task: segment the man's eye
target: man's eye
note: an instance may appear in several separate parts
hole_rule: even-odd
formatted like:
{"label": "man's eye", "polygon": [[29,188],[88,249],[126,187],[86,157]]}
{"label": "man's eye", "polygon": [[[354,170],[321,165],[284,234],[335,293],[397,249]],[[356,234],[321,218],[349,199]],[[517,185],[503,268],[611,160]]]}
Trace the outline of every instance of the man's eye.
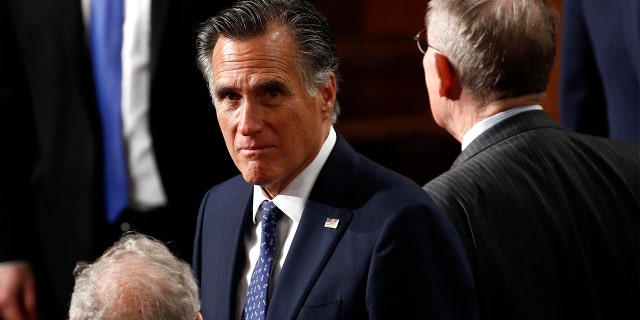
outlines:
{"label": "man's eye", "polygon": [[281,95],[281,92],[278,90],[269,90],[268,93],[269,97],[273,98],[277,97]]}
{"label": "man's eye", "polygon": [[218,96],[220,100],[239,100],[241,96],[233,92],[223,92],[218,95]]}

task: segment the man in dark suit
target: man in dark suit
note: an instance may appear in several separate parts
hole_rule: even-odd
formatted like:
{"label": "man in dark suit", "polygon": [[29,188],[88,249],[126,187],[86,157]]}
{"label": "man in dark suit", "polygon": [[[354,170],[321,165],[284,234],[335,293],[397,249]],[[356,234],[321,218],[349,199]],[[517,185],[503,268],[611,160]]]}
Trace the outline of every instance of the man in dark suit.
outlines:
{"label": "man in dark suit", "polygon": [[573,0],[563,2],[562,38],[560,72],[560,116],[561,124],[569,129],[584,133],[640,143],[640,1]]}
{"label": "man in dark suit", "polygon": [[[68,1],[0,0],[0,145],[3,151],[0,160],[0,319],[24,319],[10,314],[33,314],[33,279],[39,294],[40,317],[44,319],[62,319],[67,310],[73,283],[73,268],[78,260],[94,260],[127,229],[146,233],[164,241],[181,258],[190,262],[199,201],[211,184],[226,180],[238,172],[225,150],[220,130],[209,121],[215,116],[206,87],[196,66],[194,45],[199,23],[225,6],[223,1],[156,0],[126,2],[137,6],[147,5],[140,14],[137,27],[148,32],[142,41],[124,42],[137,45],[140,50],[150,50],[142,64],[143,80],[136,85],[148,84],[148,90],[134,90],[140,100],[148,104],[146,116],[129,128],[144,130],[150,138],[146,150],[137,154],[143,156],[153,155],[159,179],[154,188],[164,190],[163,200],[152,204],[132,203],[114,223],[107,224],[103,208],[102,134],[94,90],[91,59],[89,53],[89,1],[74,0]],[[147,192],[146,187],[137,187],[141,174],[135,178],[130,176],[132,191]],[[131,192],[133,202],[139,192]],[[125,25],[130,20],[125,13]],[[151,197],[160,193],[152,191]],[[129,148],[129,155],[136,154]]]}
{"label": "man in dark suit", "polygon": [[299,1],[271,0],[249,0],[240,2],[204,23],[198,41],[200,67],[209,84],[219,122],[229,152],[242,174],[212,188],[203,199],[197,225],[193,266],[195,275],[201,287],[202,313],[205,319],[473,319],[476,311],[469,268],[460,239],[451,225],[416,183],[372,162],[354,151],[332,125],[339,114],[336,102],[338,62],[335,44],[326,20],[312,5]]}
{"label": "man in dark suit", "polygon": [[640,147],[635,144],[573,133],[562,129],[539,105],[546,89],[555,54],[556,18],[543,1],[501,1],[431,0],[426,15],[426,31],[418,39],[424,55],[423,64],[432,113],[436,122],[462,143],[462,151],[450,170],[426,184],[424,189],[444,211],[462,236],[474,273],[480,316],[484,319],[638,319],[639,283],[638,216],[640,212]]}

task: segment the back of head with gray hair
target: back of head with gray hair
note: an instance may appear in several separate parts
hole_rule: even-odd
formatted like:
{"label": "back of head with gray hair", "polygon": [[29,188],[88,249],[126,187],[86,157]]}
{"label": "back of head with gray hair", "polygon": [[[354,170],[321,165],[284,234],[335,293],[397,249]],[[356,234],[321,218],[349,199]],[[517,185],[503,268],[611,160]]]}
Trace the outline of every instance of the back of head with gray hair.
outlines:
{"label": "back of head with gray hair", "polygon": [[488,103],[497,100],[535,93],[544,93],[546,89],[554,61],[557,14],[541,0],[431,0],[428,6],[426,21],[429,43],[449,59],[463,86]]}
{"label": "back of head with gray hair", "polygon": [[[240,0],[234,6],[224,10],[216,16],[209,19],[202,25],[197,39],[198,65],[206,80],[211,91],[214,86],[214,77],[212,67],[212,53],[217,41],[220,36],[234,40],[241,41],[265,35],[271,27],[286,26],[291,32],[297,45],[294,49],[297,53],[296,66],[301,73],[305,82],[305,86],[309,95],[315,95],[319,85],[329,82],[331,72],[339,79],[339,74],[338,70],[339,60],[334,36],[326,19],[314,6],[306,1],[288,0]],[[340,110],[337,100],[332,113],[333,123],[337,120]]]}
{"label": "back of head with gray hair", "polygon": [[118,319],[163,320],[194,320],[200,309],[198,289],[189,264],[175,257],[164,244],[152,238],[134,233],[126,235],[107,251],[93,264],[79,263],[75,270],[76,280],[69,313],[70,320],[113,320]]}

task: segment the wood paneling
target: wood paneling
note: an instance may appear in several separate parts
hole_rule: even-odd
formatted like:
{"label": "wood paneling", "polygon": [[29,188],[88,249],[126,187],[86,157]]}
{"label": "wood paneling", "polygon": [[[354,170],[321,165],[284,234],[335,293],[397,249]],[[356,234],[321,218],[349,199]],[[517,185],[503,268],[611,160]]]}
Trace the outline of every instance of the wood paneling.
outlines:
{"label": "wood paneling", "polygon": [[[434,123],[430,112],[420,54],[412,37],[424,26],[424,14],[427,2],[423,0],[398,0],[391,2],[387,0],[320,0],[315,2],[329,20],[335,33],[341,60],[341,69],[343,80],[339,85],[339,98],[343,112],[336,127],[357,150],[374,160],[422,184],[448,169],[459,152],[460,144]],[[555,70],[549,87],[548,96],[542,105],[557,119],[557,70]],[[553,0],[554,5],[559,6],[561,0]]]}

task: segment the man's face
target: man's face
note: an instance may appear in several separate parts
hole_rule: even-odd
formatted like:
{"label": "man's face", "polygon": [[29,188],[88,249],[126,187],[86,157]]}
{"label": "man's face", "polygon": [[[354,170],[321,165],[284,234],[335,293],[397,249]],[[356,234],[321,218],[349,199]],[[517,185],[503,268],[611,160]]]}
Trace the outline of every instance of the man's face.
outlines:
{"label": "man's face", "polygon": [[214,83],[212,91],[217,117],[229,152],[233,160],[247,182],[265,187],[271,196],[275,196],[314,159],[327,136],[331,123],[331,110],[335,101],[335,78],[328,86],[321,86],[315,96],[309,96],[305,88],[302,76],[295,67],[295,45],[287,28],[273,26],[265,35],[241,41],[220,37],[215,45],[212,56],[213,60]]}

